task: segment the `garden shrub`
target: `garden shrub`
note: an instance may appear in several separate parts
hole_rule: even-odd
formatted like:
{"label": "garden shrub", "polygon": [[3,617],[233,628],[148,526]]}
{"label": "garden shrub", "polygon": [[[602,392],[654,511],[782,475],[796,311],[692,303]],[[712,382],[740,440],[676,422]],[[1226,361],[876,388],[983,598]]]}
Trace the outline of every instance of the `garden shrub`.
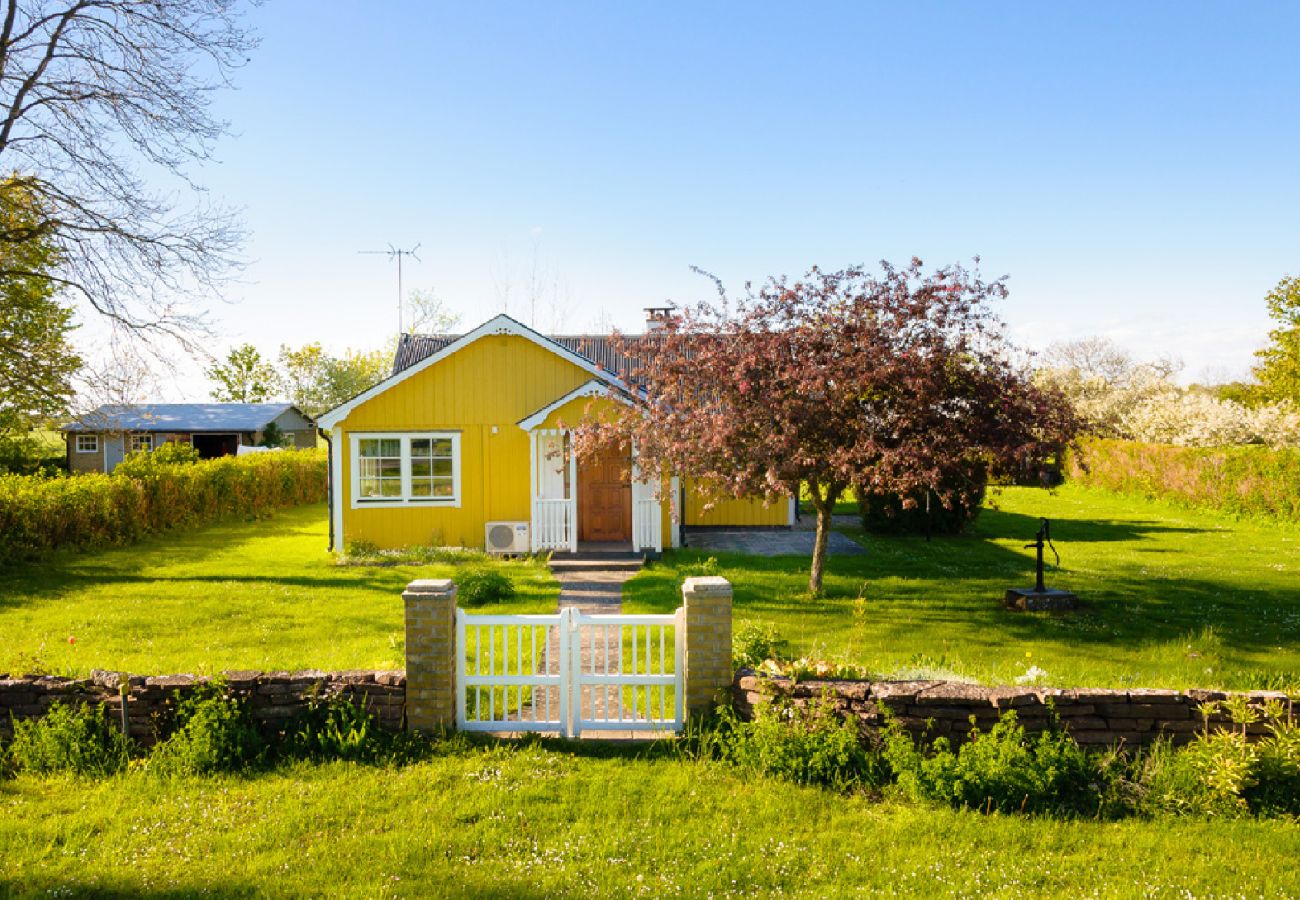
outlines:
{"label": "garden shrub", "polygon": [[776,627],[769,623],[750,622],[741,623],[733,632],[732,645],[733,668],[756,668],[769,660],[781,661],[786,657],[789,646],[788,641],[780,637]]}
{"label": "garden shrub", "polygon": [[[953,467],[943,474],[938,491],[929,492],[927,512],[927,493],[922,491],[910,496],[913,506],[907,507],[904,497],[890,493],[875,493],[858,489],[858,507],[864,529],[869,533],[892,534],[958,534],[974,522],[981,509],[988,482],[988,471],[981,463]],[[949,505],[945,506],[940,494],[948,496]]]}
{"label": "garden shrub", "polygon": [[508,576],[496,568],[477,567],[468,569],[456,576],[457,596],[460,602],[467,607],[474,607],[503,601],[515,596],[515,586]]}
{"label": "garden shrub", "polygon": [[1256,769],[1254,784],[1246,789],[1245,796],[1248,804],[1255,813],[1264,815],[1281,814],[1300,816],[1300,724],[1275,714],[1268,725],[1271,734],[1257,745]]}
{"label": "garden shrub", "polygon": [[1142,780],[1145,807],[1148,811],[1215,817],[1229,817],[1245,815],[1300,815],[1300,726],[1287,719],[1279,708],[1268,710],[1268,736],[1257,742],[1249,742],[1243,728],[1256,718],[1255,713],[1233,710],[1238,726],[1203,734],[1177,752],[1167,746],[1155,747],[1144,762]]}
{"label": "garden shrub", "polygon": [[166,775],[192,775],[238,771],[260,760],[265,750],[265,745],[245,705],[236,697],[228,695],[223,681],[217,680],[197,686],[190,695],[179,700],[176,711],[175,728],[167,738],[155,746],[149,759],[149,770]]}
{"label": "garden shrub", "polygon": [[389,742],[387,733],[383,732],[374,716],[362,706],[341,695],[336,694],[325,698],[317,697],[312,699],[305,710],[292,722],[287,734],[284,749],[288,756],[319,761],[344,760],[359,762],[371,762],[382,756]]}
{"label": "garden shrub", "polygon": [[1096,438],[1084,440],[1068,458],[1067,477],[1080,484],[1239,515],[1260,514],[1291,522],[1300,522],[1300,493],[1294,486],[1300,483],[1300,448],[1272,448],[1260,446],[1196,448]]}
{"label": "garden shrub", "polygon": [[177,527],[197,525],[230,517],[263,517],[283,507],[325,500],[327,472],[325,454],[318,451],[287,451],[239,457],[226,457],[194,463],[179,461],[189,453],[178,445],[165,445],[152,454],[135,454],[111,475],[93,474],[60,477],[0,475],[0,565],[37,558],[60,549],[88,549],[133,543],[150,534]]}
{"label": "garden shrub", "polygon": [[56,773],[70,773],[99,776],[113,774],[125,768],[129,755],[129,742],[111,722],[100,706],[87,704],[77,705],[54,703],[41,719],[15,719],[13,739],[8,749],[9,760],[15,769],[39,774]]}
{"label": "garden shrub", "polygon": [[154,449],[128,453],[114,470],[113,475],[135,478],[142,478],[159,475],[168,466],[197,464],[200,460],[199,451],[189,444],[169,441]]}
{"label": "garden shrub", "polygon": [[985,812],[1081,814],[1095,814],[1099,809],[1103,777],[1094,759],[1065,733],[1053,727],[1029,738],[1014,711],[1006,711],[986,734],[972,728],[970,739],[954,752],[947,738],[938,737],[928,749],[918,745],[907,731],[891,720],[884,730],[884,756],[903,795],[916,800],[931,800]]}
{"label": "garden shrub", "polygon": [[719,758],[740,768],[801,784],[822,786],[840,790],[880,785],[883,773],[879,755],[863,746],[856,723],[840,715],[829,696],[816,703],[802,708],[786,701],[776,701],[756,707],[752,721],[742,721],[728,708],[722,708],[712,734],[705,741],[698,741],[702,754]]}

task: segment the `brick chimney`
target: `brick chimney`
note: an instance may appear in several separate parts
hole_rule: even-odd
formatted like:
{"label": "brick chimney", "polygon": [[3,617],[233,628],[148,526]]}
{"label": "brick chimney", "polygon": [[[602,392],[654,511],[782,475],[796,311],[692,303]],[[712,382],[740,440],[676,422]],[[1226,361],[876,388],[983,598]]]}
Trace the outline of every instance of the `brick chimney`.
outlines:
{"label": "brick chimney", "polygon": [[669,300],[665,306],[649,307],[645,308],[646,316],[645,329],[647,333],[673,328],[677,321],[676,306]]}

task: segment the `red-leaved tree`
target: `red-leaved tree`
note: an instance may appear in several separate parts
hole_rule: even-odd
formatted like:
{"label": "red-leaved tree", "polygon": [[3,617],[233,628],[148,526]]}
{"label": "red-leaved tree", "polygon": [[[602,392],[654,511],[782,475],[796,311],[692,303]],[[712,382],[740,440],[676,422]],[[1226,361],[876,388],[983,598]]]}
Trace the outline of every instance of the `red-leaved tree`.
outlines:
{"label": "red-leaved tree", "polygon": [[988,282],[958,265],[927,272],[916,258],[903,269],[884,263],[878,275],[858,266],[831,273],[814,268],[796,282],[778,276],[731,302],[719,287],[720,299],[685,309],[674,326],[646,336],[616,337],[624,354],[635,361],[629,378],[640,390],[623,412],[577,429],[579,455],[614,438],[635,441],[642,475],[655,481],[683,475],[714,498],[760,496],[771,502],[797,496],[805,485],[818,517],[808,590],[821,593],[833,505],[849,487],[912,498],[929,490],[946,507],[963,499],[964,489],[943,475],[966,463],[977,469],[1022,464],[1072,438],[1076,427],[1071,409],[1060,396],[1036,387],[1014,359],[989,302],[1006,295],[1004,280]]}

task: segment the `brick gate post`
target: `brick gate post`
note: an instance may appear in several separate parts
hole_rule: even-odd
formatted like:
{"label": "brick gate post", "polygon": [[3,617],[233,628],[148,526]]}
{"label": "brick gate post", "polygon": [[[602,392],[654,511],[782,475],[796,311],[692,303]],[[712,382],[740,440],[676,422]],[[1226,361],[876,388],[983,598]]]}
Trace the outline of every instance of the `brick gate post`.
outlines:
{"label": "brick gate post", "polygon": [[729,689],[733,678],[731,636],[733,588],[728,579],[716,576],[699,576],[686,578],[682,589],[684,605],[684,693],[687,716],[710,713],[719,695]]}
{"label": "brick gate post", "polygon": [[405,609],[406,711],[407,727],[412,730],[429,731],[454,728],[456,723],[456,695],[455,636],[456,586],[450,579],[423,579],[410,582],[403,593]]}

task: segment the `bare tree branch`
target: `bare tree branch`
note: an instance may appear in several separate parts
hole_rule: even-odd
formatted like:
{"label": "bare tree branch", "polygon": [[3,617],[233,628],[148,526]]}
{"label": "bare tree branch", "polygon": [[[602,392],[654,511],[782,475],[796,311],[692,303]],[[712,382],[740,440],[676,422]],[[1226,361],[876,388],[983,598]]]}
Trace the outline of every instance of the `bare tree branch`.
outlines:
{"label": "bare tree branch", "polygon": [[[17,243],[49,236],[60,252],[56,279],[89,307],[129,333],[169,336],[190,344],[202,330],[201,300],[212,298],[239,267],[237,253],[244,235],[232,211],[206,200],[190,169],[209,159],[216,141],[227,132],[227,124],[213,117],[210,106],[214,92],[228,85],[231,71],[244,63],[255,44],[231,0],[6,0],[0,38],[0,167],[15,174],[14,187],[32,193],[47,220],[0,234],[0,243]],[[150,172],[176,181],[180,189],[171,195],[147,188]],[[0,267],[0,278],[16,276]]]}

